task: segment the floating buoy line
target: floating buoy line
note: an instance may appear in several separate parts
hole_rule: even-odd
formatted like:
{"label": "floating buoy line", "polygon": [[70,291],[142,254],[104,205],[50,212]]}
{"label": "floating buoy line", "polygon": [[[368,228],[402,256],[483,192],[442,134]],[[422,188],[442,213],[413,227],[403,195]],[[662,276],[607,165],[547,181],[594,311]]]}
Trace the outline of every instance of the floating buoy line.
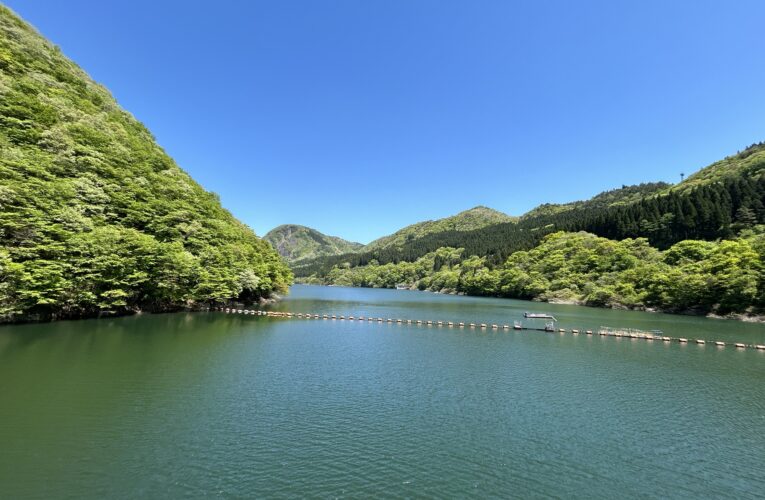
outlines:
{"label": "floating buoy line", "polygon": [[692,339],[681,337],[674,337],[632,329],[618,329],[607,327],[602,327],[596,331],[589,329],[583,330],[577,329],[553,328],[549,324],[542,328],[528,327],[517,321],[512,324],[483,323],[428,320],[356,316],[350,316],[331,314],[299,313],[230,308],[217,308],[216,311],[232,314],[253,315],[275,318],[350,321],[372,323],[390,323],[412,325],[421,325],[452,328],[459,328],[493,330],[508,330],[539,331],[551,333],[592,336],[596,335],[610,337],[638,339],[651,342],[674,342],[682,344],[694,343],[700,346],[713,345],[719,348],[732,347],[738,349],[753,349],[765,351],[765,344],[752,344],[717,341],[707,341],[703,339]]}

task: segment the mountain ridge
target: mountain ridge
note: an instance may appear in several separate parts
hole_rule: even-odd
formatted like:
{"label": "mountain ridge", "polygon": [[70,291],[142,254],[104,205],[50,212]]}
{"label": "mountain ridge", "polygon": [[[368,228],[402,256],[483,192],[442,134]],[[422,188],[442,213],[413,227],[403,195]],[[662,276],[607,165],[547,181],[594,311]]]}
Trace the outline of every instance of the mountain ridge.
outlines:
{"label": "mountain ridge", "polygon": [[486,259],[490,265],[498,265],[518,250],[529,250],[540,243],[545,235],[558,231],[586,231],[598,236],[617,240],[644,237],[661,250],[685,239],[713,240],[730,238],[743,229],[765,223],[765,144],[760,143],[705,167],[679,184],[647,183],[602,192],[589,200],[560,205],[544,204],[533,209],[515,222],[495,224],[471,231],[446,231],[430,234],[397,247],[391,246],[358,253],[305,261],[293,269],[297,276],[325,275],[334,267],[353,267],[376,263],[412,262],[443,247],[463,248],[466,256],[476,255]]}
{"label": "mountain ridge", "polygon": [[648,182],[635,185],[624,185],[620,188],[603,191],[586,200],[580,200],[564,203],[544,203],[535,207],[522,215],[520,219],[528,219],[538,216],[554,214],[570,210],[601,206],[602,207],[620,204],[627,204],[638,200],[642,197],[652,194],[661,192],[671,187],[671,184],[664,182]]}
{"label": "mountain ridge", "polygon": [[422,221],[407,226],[391,234],[379,238],[364,246],[363,251],[371,251],[391,246],[398,246],[429,234],[446,230],[470,230],[477,229],[498,223],[515,221],[518,217],[513,217],[501,212],[482,205],[479,205],[460,212],[454,215],[438,219]]}
{"label": "mountain ridge", "polygon": [[269,242],[289,263],[316,257],[342,254],[362,249],[363,244],[346,240],[339,237],[328,235],[307,226],[295,224],[284,224],[274,228],[264,235],[263,239]]}

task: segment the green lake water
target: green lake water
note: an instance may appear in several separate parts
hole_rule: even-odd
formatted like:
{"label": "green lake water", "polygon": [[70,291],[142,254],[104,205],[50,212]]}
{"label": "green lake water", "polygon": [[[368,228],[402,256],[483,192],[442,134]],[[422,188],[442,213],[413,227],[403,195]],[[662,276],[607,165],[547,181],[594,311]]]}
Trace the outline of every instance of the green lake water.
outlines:
{"label": "green lake water", "polygon": [[[765,352],[571,334],[483,330],[325,320],[279,319],[218,313],[183,313],[0,327],[0,498],[314,497],[319,498],[402,497],[549,497],[756,498],[765,495]],[[290,296],[273,310],[450,321],[511,323],[526,310],[552,312],[566,328],[628,327],[664,330],[668,336],[765,344],[765,326],[760,324],[484,298],[459,297],[407,291],[295,286]]]}

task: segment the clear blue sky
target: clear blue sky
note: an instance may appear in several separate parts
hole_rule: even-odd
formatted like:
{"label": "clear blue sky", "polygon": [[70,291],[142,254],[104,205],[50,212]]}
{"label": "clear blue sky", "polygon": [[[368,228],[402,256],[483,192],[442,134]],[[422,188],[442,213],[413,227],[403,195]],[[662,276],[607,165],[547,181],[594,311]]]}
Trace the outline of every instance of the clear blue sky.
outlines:
{"label": "clear blue sky", "polygon": [[765,141],[765,38],[763,34],[765,2],[755,1],[464,1],[371,0],[235,1],[7,0],[6,4],[28,20],[98,81],[107,86],[122,105],[152,130],[161,145],[205,188],[219,193],[224,205],[261,235],[281,223],[298,223],[363,243],[419,220],[444,217],[479,204],[517,215],[541,203],[582,199],[619,185],[659,180],[676,182],[680,172],[690,173],[753,142]]}

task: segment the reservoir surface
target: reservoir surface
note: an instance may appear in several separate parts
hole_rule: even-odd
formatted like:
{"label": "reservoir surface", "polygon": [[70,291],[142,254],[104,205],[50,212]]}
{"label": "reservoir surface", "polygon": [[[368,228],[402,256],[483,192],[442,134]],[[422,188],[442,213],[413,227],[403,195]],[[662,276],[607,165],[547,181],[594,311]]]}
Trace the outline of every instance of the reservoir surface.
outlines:
{"label": "reservoir surface", "polygon": [[[333,320],[286,319],[210,312],[166,314],[0,327],[0,498],[205,497],[315,497],[319,498],[398,497],[676,497],[757,498],[765,491],[765,351],[582,335]],[[295,285],[289,297],[269,309],[295,312],[463,322],[511,324],[526,311],[552,313],[564,328],[596,329],[602,326],[661,330],[671,336],[765,345],[765,325],[701,318],[405,291]]]}

